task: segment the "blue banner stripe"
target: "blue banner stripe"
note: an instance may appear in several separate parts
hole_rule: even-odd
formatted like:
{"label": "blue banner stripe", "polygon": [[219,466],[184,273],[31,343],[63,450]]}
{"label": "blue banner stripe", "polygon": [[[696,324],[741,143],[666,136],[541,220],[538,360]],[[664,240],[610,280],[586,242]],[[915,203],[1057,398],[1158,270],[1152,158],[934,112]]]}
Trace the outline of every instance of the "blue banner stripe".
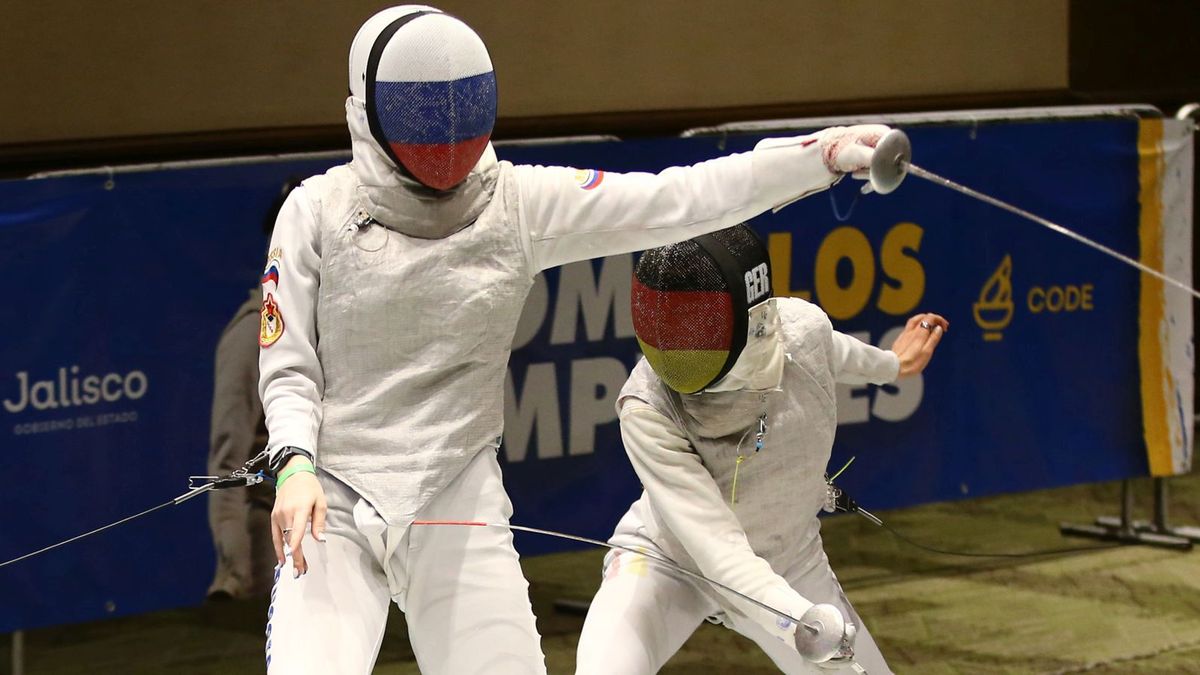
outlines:
{"label": "blue banner stripe", "polygon": [[496,115],[496,89],[494,71],[453,81],[429,82],[377,82],[375,93],[379,116],[385,135],[390,142],[410,144],[439,144],[454,143],[486,135],[491,132]]}

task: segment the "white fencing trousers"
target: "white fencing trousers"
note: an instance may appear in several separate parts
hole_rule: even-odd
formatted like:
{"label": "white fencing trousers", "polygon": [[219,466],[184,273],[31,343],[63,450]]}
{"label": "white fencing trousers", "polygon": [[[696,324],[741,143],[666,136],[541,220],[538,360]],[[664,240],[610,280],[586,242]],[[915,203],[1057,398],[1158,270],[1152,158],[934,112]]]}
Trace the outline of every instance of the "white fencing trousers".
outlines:
{"label": "white fencing trousers", "polygon": [[[782,642],[755,623],[730,612],[723,613],[715,591],[705,582],[689,578],[643,556],[621,551],[612,551],[605,557],[603,581],[589,609],[578,647],[576,675],[650,675],[659,671],[706,618],[719,614],[723,624],[755,642],[783,672],[789,675],[845,673],[854,672],[848,667],[833,669],[820,667],[803,659],[791,644]],[[849,605],[821,550],[820,559],[791,573],[781,572],[791,586],[814,603],[830,603],[842,609],[859,626],[855,645],[856,659],[870,675],[887,675],[891,672],[869,632]],[[639,545],[663,555],[643,538]]]}
{"label": "white fencing trousers", "polygon": [[[267,672],[280,675],[366,675],[372,671],[384,632],[389,598],[406,614],[409,636],[420,670],[427,675],[527,674],[544,675],[546,670],[528,592],[510,531],[501,528],[439,526],[389,527],[371,505],[344,484],[324,474],[319,475],[328,503],[326,543],[306,537],[302,546],[310,568],[306,575],[294,580],[290,552],[285,564],[277,569],[267,627]],[[417,514],[418,519],[473,520],[508,523],[513,508],[503,488],[495,450],[483,449],[460,475]]]}

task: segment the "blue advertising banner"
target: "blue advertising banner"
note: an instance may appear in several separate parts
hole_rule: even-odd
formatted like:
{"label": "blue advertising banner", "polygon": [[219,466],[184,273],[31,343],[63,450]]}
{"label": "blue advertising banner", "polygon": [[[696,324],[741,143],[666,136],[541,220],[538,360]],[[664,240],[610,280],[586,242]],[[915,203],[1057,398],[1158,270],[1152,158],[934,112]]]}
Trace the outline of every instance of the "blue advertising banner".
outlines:
{"label": "blue advertising banner", "polygon": [[[213,382],[213,354],[222,328],[258,281],[268,242],[260,226],[265,212],[289,176],[320,172],[330,163],[292,163],[65,177],[0,183],[0,276],[9,291],[0,311],[5,337],[0,343],[0,452],[5,468],[0,484],[5,520],[0,529],[0,558],[8,559],[140,511],[184,492],[188,475],[205,474]],[[211,577],[214,557],[202,498],[0,571],[0,631],[147,611],[199,601]]]}
{"label": "blue advertising banner", "polygon": [[[1175,355],[1181,339],[1190,343],[1190,303],[1179,306],[1127,268],[1054,233],[932,184],[911,178],[891,196],[861,195],[854,180],[752,221],[771,247],[777,291],[819,303],[840,330],[887,347],[908,316],[921,310],[942,313],[953,325],[926,374],[895,386],[841,388],[835,463],[859,457],[841,481],[867,507],[878,508],[1149,474],[1156,452],[1172,467],[1191,460],[1175,450],[1180,414],[1191,415],[1191,361]],[[0,182],[0,275],[13,291],[0,313],[7,337],[0,345],[2,503],[12,516],[0,530],[0,560],[15,556],[147,508],[184,491],[187,476],[204,472],[212,391],[212,356],[220,330],[257,280],[267,242],[257,226],[284,179],[320,172],[334,160],[284,160],[240,165]],[[639,355],[628,308],[635,255],[569,265],[539,277],[522,316],[506,385],[505,477],[518,523],[604,538],[641,489],[621,446],[612,403]],[[1159,266],[1178,265],[1180,221],[1172,205],[1188,196],[1164,187],[1172,167],[1161,122],[1156,138],[1135,118],[916,127],[910,130],[917,163],[1059,221],[1136,258],[1158,241]],[[196,603],[211,577],[213,553],[202,499],[0,570],[0,632]],[[654,170],[753,148],[759,135],[501,148],[501,157],[520,163],[559,164],[609,171]],[[529,536],[517,541],[523,555],[562,549],[562,542]],[[1149,386],[1169,374],[1173,389]],[[1165,166],[1145,161],[1152,149]]]}
{"label": "blue advertising banner", "polygon": [[[890,196],[860,194],[861,182],[847,180],[832,189],[751,221],[771,248],[777,293],[814,301],[828,313],[837,329],[886,349],[912,314],[928,310],[946,316],[953,325],[926,373],[891,386],[838,387],[839,429],[832,463],[859,458],[839,482],[865,506],[881,508],[1148,474],[1148,444],[1143,417],[1141,280],[1138,272],[1049,230],[936,185],[911,178]],[[640,489],[624,458],[612,403],[639,351],[628,316],[632,255],[567,266],[547,282],[549,302],[535,294],[521,323],[506,417],[506,473],[519,517],[537,524],[604,538]],[[1137,258],[1142,228],[1139,120],[1049,121],[910,129],[917,163],[1070,226],[1105,245]],[[752,148],[760,136],[530,149],[508,154],[515,161],[596,166],[610,171],[652,170]],[[1177,433],[1185,437],[1191,413],[1190,359],[1165,415],[1175,420]],[[554,550],[560,543],[525,537],[522,551]],[[1173,331],[1190,326],[1190,301],[1183,299]]]}

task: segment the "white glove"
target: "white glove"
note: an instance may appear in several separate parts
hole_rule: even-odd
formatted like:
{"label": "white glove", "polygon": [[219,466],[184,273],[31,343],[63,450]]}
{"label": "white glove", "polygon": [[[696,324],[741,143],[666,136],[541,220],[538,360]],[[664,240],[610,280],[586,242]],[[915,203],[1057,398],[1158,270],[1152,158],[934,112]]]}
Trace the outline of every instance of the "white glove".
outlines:
{"label": "white glove", "polygon": [[857,630],[854,624],[845,620],[840,610],[831,604],[818,604],[811,607],[799,617],[800,625],[796,627],[795,640],[797,650],[802,657],[809,661],[819,664],[831,662],[830,665],[846,663],[853,660],[853,646]]}
{"label": "white glove", "polygon": [[856,178],[866,178],[875,147],[884,134],[891,130],[889,126],[877,124],[868,124],[845,127],[831,127],[820,132],[820,146],[824,163],[829,171],[836,174],[851,173]]}

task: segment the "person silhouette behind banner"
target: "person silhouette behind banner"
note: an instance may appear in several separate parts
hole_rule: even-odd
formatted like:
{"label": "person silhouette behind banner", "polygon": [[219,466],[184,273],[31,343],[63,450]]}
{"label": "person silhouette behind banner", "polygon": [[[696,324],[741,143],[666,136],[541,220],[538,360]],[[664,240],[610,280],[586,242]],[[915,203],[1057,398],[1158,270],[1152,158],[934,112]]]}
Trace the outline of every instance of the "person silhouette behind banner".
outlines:
{"label": "person silhouette behind banner", "polygon": [[[262,300],[261,285],[256,284],[225,327],[219,339],[214,359],[214,388],[207,469],[211,475],[226,475],[241,466],[267,445],[267,434],[264,413],[258,393],[258,341]],[[209,494],[209,521],[216,553],[216,569],[206,597],[211,601],[263,597],[269,593],[272,583],[275,560],[270,531],[270,516],[275,494],[269,485],[258,485],[248,489],[214,491]],[[271,236],[277,215],[287,196],[300,180],[292,179],[286,182],[264,216],[262,227],[264,234]]]}

